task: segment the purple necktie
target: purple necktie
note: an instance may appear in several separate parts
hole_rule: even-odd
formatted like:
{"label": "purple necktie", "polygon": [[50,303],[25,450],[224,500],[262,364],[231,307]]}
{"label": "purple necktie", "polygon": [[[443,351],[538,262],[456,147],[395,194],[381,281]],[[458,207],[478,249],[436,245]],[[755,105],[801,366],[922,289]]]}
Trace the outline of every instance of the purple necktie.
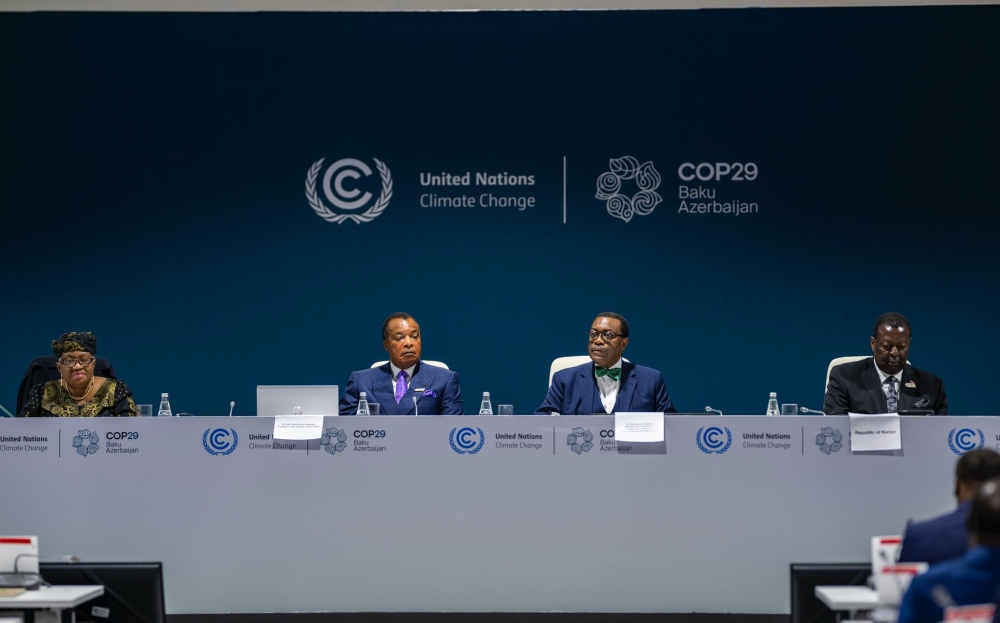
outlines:
{"label": "purple necktie", "polygon": [[400,370],[397,377],[395,388],[395,400],[398,404],[403,397],[404,397],[407,392],[407,388],[406,371]]}

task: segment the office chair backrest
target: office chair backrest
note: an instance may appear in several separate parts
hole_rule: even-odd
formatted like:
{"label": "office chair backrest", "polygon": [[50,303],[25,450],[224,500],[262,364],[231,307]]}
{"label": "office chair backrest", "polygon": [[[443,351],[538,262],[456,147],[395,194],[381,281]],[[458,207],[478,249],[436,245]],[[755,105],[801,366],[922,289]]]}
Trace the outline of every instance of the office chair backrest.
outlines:
{"label": "office chair backrest", "polygon": [[[29,363],[18,391],[15,415],[19,413],[28,399],[28,393],[35,385],[59,379],[60,375],[56,366],[57,357],[53,355],[35,358]],[[107,359],[97,356],[94,371],[95,376],[99,376],[116,379],[112,365]]]}

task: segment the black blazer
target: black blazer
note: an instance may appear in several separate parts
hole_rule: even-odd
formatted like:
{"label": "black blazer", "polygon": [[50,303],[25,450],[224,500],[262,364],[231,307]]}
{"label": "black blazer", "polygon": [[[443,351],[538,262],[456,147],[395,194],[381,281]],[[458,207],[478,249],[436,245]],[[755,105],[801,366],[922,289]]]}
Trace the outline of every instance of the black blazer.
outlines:
{"label": "black blazer", "polygon": [[[824,412],[828,415],[843,415],[849,413],[876,414],[888,412],[886,399],[873,357],[836,366],[831,371],[824,402]],[[934,375],[905,363],[897,410],[928,409],[939,415],[948,415],[948,405],[942,379]]]}

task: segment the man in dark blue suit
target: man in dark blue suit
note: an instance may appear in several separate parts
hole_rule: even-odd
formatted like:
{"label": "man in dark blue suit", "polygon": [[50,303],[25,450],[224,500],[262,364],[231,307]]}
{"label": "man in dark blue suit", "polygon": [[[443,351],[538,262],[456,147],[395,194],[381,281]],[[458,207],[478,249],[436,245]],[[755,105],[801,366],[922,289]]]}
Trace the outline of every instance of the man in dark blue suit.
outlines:
{"label": "man in dark blue suit", "polygon": [[983,483],[1000,477],[1000,454],[990,449],[977,449],[966,453],[958,461],[956,468],[955,493],[959,507],[953,512],[922,522],[910,524],[906,529],[899,557],[899,562],[926,562],[933,565],[942,561],[965,555],[969,548],[969,537],[966,527],[971,501]]}
{"label": "man in dark blue suit", "polygon": [[971,500],[967,524],[971,547],[964,556],[936,565],[923,574],[914,577],[900,605],[897,623],[935,623],[944,619],[943,606],[963,606],[995,603],[1000,589],[1000,480],[992,480],[987,482],[976,492]]}
{"label": "man in dark blue suit", "polygon": [[621,356],[628,344],[629,328],[624,316],[611,312],[603,312],[595,319],[588,333],[588,353],[592,362],[559,371],[553,376],[552,383],[542,405],[536,410],[536,414],[590,415],[596,413],[633,412],[676,412],[665,387],[664,379],[659,371],[624,361]]}
{"label": "man in dark blue suit", "polygon": [[356,415],[360,392],[365,392],[368,401],[380,404],[380,415],[463,415],[463,408],[458,375],[450,370],[420,362],[422,346],[419,325],[413,317],[403,312],[392,313],[384,322],[382,327],[383,345],[391,360],[382,366],[352,372],[340,403],[340,415]]}

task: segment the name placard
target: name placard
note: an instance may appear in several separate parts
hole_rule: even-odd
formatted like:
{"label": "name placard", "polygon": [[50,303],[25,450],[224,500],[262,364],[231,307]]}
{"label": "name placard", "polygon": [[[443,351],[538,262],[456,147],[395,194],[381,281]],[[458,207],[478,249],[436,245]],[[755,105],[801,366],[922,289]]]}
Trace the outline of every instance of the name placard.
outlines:
{"label": "name placard", "polygon": [[850,421],[850,448],[852,452],[867,451],[897,450],[901,448],[900,418],[898,414],[861,414],[849,413]]}

